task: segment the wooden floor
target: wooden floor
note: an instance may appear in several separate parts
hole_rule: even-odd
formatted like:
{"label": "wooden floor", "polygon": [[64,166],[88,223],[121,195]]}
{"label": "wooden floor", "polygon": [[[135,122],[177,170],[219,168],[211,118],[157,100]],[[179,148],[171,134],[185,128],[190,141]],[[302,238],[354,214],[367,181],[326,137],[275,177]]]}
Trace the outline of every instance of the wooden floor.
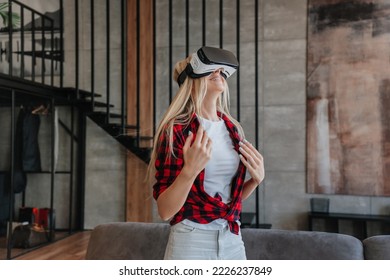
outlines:
{"label": "wooden floor", "polygon": [[20,256],[14,259],[21,260],[81,260],[85,258],[87,248],[91,232],[92,231],[85,231],[73,234],[70,236],[47,245]]}

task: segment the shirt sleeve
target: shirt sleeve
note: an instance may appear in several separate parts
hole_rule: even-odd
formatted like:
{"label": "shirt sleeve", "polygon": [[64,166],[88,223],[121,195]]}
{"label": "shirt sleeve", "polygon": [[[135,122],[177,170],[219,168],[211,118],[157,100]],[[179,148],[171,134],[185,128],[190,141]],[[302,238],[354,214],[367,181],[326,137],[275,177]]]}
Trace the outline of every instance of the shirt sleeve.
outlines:
{"label": "shirt sleeve", "polygon": [[164,192],[174,181],[178,175],[179,175],[184,164],[183,155],[183,134],[181,130],[176,126],[174,126],[173,131],[173,150],[174,154],[171,153],[169,149],[169,139],[168,135],[164,132],[160,135],[159,142],[160,144],[157,153],[155,164],[156,172],[155,174],[156,182],[153,187],[153,197],[157,200],[160,194]]}

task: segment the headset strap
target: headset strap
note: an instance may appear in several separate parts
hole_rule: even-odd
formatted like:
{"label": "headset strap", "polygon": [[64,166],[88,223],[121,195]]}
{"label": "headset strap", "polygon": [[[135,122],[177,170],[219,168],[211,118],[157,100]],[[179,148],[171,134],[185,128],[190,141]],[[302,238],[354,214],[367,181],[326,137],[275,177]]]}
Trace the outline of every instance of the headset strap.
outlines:
{"label": "headset strap", "polygon": [[186,67],[179,75],[177,80],[179,87],[182,85],[187,77],[188,76],[193,72],[193,69],[190,63],[188,63]]}

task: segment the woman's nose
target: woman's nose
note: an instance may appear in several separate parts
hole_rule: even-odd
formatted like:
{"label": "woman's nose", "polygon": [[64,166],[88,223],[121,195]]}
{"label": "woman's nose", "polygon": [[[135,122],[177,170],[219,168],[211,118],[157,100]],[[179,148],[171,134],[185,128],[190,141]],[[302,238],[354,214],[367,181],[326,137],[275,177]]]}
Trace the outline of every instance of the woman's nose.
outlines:
{"label": "woman's nose", "polygon": [[223,68],[219,68],[217,69],[212,73],[216,73],[220,74],[223,70]]}

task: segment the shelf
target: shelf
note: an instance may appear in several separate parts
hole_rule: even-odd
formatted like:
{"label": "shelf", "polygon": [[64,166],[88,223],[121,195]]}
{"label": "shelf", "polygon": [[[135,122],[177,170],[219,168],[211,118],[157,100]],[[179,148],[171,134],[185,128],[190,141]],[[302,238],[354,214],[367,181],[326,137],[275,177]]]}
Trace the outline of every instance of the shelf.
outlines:
{"label": "shelf", "polygon": [[[31,172],[24,172],[27,174],[50,174],[53,172],[49,171],[36,171]],[[54,174],[71,174],[71,172],[69,171],[55,171]]]}
{"label": "shelf", "polygon": [[[374,222],[379,223],[383,228],[390,225],[390,215],[376,215],[362,214],[340,213],[332,213],[312,212],[308,212],[309,226],[309,230],[311,231],[315,230],[313,223],[314,220],[324,220],[325,222],[329,222],[329,224],[325,231],[340,233],[340,227],[339,225],[341,221],[349,221],[354,222],[360,225],[362,230],[361,234],[356,234],[355,236],[361,239],[364,239],[368,237],[368,229],[367,231],[368,222]],[[384,229],[381,234],[390,234],[389,230]]]}

